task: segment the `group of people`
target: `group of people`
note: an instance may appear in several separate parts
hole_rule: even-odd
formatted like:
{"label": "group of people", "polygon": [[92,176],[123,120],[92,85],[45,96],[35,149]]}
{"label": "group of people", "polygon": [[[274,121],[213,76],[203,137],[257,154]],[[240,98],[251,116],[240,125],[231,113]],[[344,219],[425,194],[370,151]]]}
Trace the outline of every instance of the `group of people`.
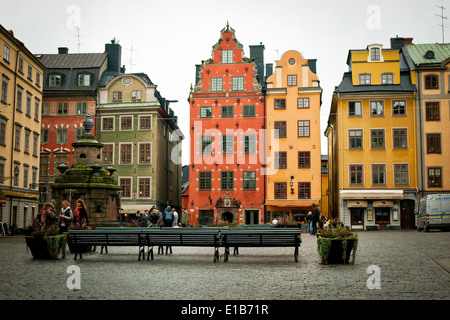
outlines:
{"label": "group of people", "polygon": [[316,234],[318,229],[323,229],[325,224],[327,220],[323,213],[319,211],[318,207],[314,207],[313,211],[309,211],[306,217],[306,220],[308,224],[308,231],[311,235],[315,235]]}
{"label": "group of people", "polygon": [[73,224],[84,224],[88,225],[88,217],[87,208],[85,203],[82,199],[78,199],[77,204],[75,210],[71,209],[69,201],[63,200],[61,204],[61,212],[57,215],[52,204],[50,203],[45,203],[41,211],[35,219],[33,224],[37,227],[48,228],[59,222],[59,233],[67,232],[68,228]]}
{"label": "group of people", "polygon": [[167,206],[165,210],[161,212],[154,206],[149,210],[145,210],[143,214],[140,213],[140,211],[137,211],[136,218],[135,222],[139,224],[142,227],[187,227],[189,220],[189,215],[188,211],[184,211],[181,218],[179,223],[179,217],[178,213],[175,208],[171,208],[171,206]]}

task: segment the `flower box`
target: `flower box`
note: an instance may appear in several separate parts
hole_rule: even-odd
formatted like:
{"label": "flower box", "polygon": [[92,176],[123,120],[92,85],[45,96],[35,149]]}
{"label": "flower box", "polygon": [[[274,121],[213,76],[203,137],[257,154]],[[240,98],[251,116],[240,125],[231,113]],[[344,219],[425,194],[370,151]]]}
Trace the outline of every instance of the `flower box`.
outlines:
{"label": "flower box", "polygon": [[26,243],[31,252],[34,259],[58,259],[59,254],[64,247],[68,237],[64,234],[59,234],[57,235],[35,236],[25,236]]}
{"label": "flower box", "polygon": [[337,229],[325,230],[321,230],[317,235],[317,250],[321,259],[321,264],[348,264],[352,254],[352,265],[355,261],[355,257],[358,245],[358,235],[341,228],[335,228]]}

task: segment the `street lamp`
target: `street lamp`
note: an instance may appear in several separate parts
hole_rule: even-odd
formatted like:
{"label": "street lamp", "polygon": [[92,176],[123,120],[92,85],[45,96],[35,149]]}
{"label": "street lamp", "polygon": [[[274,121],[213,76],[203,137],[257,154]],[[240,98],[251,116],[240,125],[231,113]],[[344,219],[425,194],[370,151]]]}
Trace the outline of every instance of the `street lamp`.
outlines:
{"label": "street lamp", "polygon": [[14,171],[14,175],[11,177],[4,177],[3,180],[5,180],[14,179],[20,172],[20,170],[18,166],[16,165],[15,164]]}
{"label": "street lamp", "polygon": [[291,190],[291,194],[294,194],[294,187],[293,176],[291,176],[291,179],[289,183],[290,185]]}

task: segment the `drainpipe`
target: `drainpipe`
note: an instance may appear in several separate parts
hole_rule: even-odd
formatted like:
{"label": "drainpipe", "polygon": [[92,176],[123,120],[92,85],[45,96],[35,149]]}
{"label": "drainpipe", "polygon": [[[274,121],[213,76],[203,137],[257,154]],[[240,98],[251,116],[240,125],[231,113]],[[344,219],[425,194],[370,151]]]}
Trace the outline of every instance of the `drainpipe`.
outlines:
{"label": "drainpipe", "polygon": [[418,113],[417,117],[418,129],[418,137],[419,153],[417,159],[419,163],[420,184],[419,187],[419,201],[424,195],[424,172],[425,168],[424,163],[424,156],[423,127],[421,95],[421,73],[417,72],[416,78],[418,90],[417,89],[416,109]]}

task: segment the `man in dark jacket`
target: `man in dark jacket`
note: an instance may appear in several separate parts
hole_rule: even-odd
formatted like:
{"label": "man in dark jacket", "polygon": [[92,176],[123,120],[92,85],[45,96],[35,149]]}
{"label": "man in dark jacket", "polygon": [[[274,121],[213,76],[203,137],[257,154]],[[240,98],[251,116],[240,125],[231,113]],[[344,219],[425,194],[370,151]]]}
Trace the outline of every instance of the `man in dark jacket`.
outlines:
{"label": "man in dark jacket", "polygon": [[320,216],[320,214],[319,210],[317,206],[314,206],[311,220],[312,222],[312,233],[310,234],[314,235],[316,234],[319,220]]}

